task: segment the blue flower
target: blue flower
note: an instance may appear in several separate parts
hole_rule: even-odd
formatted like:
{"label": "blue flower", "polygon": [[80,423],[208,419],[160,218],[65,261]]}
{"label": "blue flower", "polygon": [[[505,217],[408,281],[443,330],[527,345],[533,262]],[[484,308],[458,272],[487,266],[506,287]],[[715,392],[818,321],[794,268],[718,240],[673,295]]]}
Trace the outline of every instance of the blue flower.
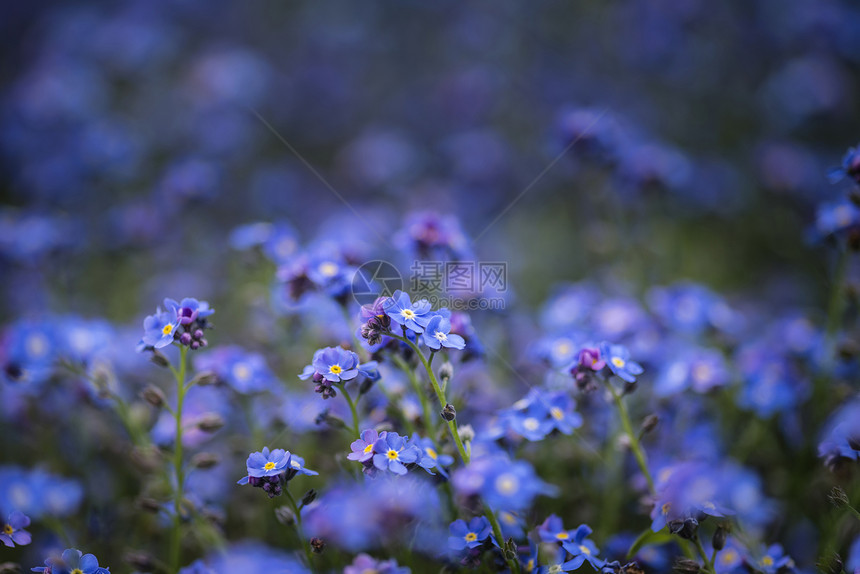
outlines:
{"label": "blue flower", "polygon": [[556,542],[560,544],[565,541],[572,539],[573,535],[571,531],[564,529],[563,523],[560,517],[552,513],[538,528],[538,533],[542,542]]}
{"label": "blue flower", "polygon": [[615,345],[605,342],[600,345],[600,351],[601,357],[605,360],[607,365],[614,374],[625,381],[632,383],[636,381],[636,376],[643,372],[642,366],[630,360],[630,354],[626,347],[619,345]]}
{"label": "blue flower", "polygon": [[268,447],[263,447],[262,451],[253,453],[247,458],[246,465],[248,475],[239,481],[239,484],[247,484],[249,477],[253,477],[258,478],[262,477],[275,476],[286,471],[290,463],[291,454],[283,449],[277,449],[270,451]]}
{"label": "blue flower", "polygon": [[28,545],[31,541],[31,534],[23,529],[30,525],[30,519],[26,515],[19,511],[13,511],[8,517],[0,532],[0,542],[9,547]]}
{"label": "blue flower", "polygon": [[573,534],[572,539],[563,541],[561,546],[574,558],[564,563],[563,568],[566,571],[570,571],[575,570],[581,567],[583,563],[587,561],[595,570],[599,570],[603,566],[604,561],[597,557],[599,551],[593,541],[586,539],[592,532],[591,528],[584,524],[576,529]]}
{"label": "blue flower", "polygon": [[425,325],[430,321],[431,304],[428,301],[422,300],[412,303],[408,294],[398,290],[384,304],[385,313],[391,320],[400,325],[417,333],[423,333]]}
{"label": "blue flower", "polygon": [[65,549],[60,558],[50,558],[45,561],[46,566],[33,568],[31,570],[35,572],[50,574],[109,574],[109,568],[99,566],[97,558],[92,554],[83,554],[80,550],[74,549]]}
{"label": "blue flower", "polygon": [[376,468],[380,470],[388,470],[396,474],[403,475],[407,473],[407,469],[405,464],[414,463],[418,458],[419,454],[416,448],[407,444],[405,438],[393,432],[389,432],[377,440],[373,447],[373,463]]}
{"label": "blue flower", "polygon": [[860,184],[860,148],[849,148],[843,157],[841,167],[832,169],[828,173],[828,177],[832,183],[837,183],[846,177],[850,177]]}
{"label": "blue flower", "polygon": [[325,380],[331,382],[338,382],[352,380],[359,374],[358,365],[359,361],[358,356],[354,352],[346,350],[340,347],[330,347],[320,350],[315,353],[312,365],[316,372]]}
{"label": "blue flower", "polygon": [[775,544],[768,547],[761,559],[757,561],[756,568],[766,574],[774,574],[783,568],[794,568],[794,562],[790,556],[784,554],[784,550],[780,544]]}
{"label": "blue flower", "polygon": [[212,371],[224,382],[237,392],[243,394],[253,393],[270,389],[276,384],[276,377],[269,368],[263,356],[257,353],[248,352],[237,346],[227,346],[201,355],[195,361],[195,368],[198,372],[203,371]]}
{"label": "blue flower", "polygon": [[158,349],[165,347],[173,342],[175,333],[180,323],[180,319],[175,311],[162,311],[159,307],[155,314],[146,317],[144,321],[144,335],[142,341],[145,345]]}
{"label": "blue flower", "polygon": [[461,336],[450,333],[451,329],[451,323],[449,319],[437,314],[432,317],[427,324],[423,333],[423,339],[426,346],[432,349],[437,350],[442,347],[462,350],[465,346],[465,341]]}
{"label": "blue flower", "polygon": [[455,520],[449,527],[450,535],[448,539],[448,545],[451,549],[460,551],[466,548],[474,548],[480,546],[490,535],[491,531],[491,527],[486,517],[479,516],[472,519],[467,523],[461,519]]}
{"label": "blue flower", "polygon": [[319,473],[304,467],[305,462],[303,458],[295,454],[291,454],[289,461],[289,467],[287,473],[288,480],[297,474],[300,474],[308,476],[317,476]]}
{"label": "blue flower", "polygon": [[449,466],[454,463],[454,458],[449,455],[439,453],[438,449],[430,437],[420,437],[416,435],[412,437],[410,444],[416,448],[419,454],[416,464],[432,474],[431,469],[437,469],[443,476],[448,477],[447,472],[444,467]]}

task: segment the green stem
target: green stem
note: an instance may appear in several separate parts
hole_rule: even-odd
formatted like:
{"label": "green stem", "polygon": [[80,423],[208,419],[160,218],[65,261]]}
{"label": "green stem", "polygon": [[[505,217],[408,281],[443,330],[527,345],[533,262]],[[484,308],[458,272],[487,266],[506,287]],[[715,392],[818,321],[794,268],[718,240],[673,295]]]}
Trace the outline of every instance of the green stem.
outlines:
{"label": "green stem", "polygon": [[[441,388],[429,362],[423,353],[417,345],[405,337],[401,337],[392,333],[388,333],[388,335],[409,345],[419,358],[425,369],[439,401],[441,408],[445,408],[448,403],[444,392]],[[455,419],[447,422],[449,429],[457,447],[461,459],[464,463],[468,464],[470,457],[461,440]]]}
{"label": "green stem", "polygon": [[295,516],[294,528],[304,552],[309,568],[313,571],[315,571],[310,544],[309,540],[306,540],[303,532],[302,521],[300,509],[288,488],[284,488],[287,500]]}
{"label": "green stem", "polygon": [[341,384],[340,387],[342,393],[349,405],[352,417],[352,431],[355,439],[360,436],[359,425],[359,420],[357,412],[356,401],[353,400],[346,388],[345,384]]}
{"label": "green stem", "polygon": [[186,360],[188,347],[180,346],[180,363],[178,371],[171,366],[177,385],[177,404],[174,414],[176,431],[175,432],[175,443],[173,463],[176,480],[176,487],[174,495],[174,520],[171,541],[171,550],[170,554],[171,572],[179,572],[181,553],[181,510],[184,487],[183,454],[182,437],[182,412],[186,389],[185,381],[186,373]]}
{"label": "green stem", "polygon": [[425,433],[432,438],[435,433],[431,431],[435,426],[431,408],[425,392],[423,390],[414,372],[402,357],[396,354],[392,354],[391,357],[394,362],[406,375],[409,380],[414,391],[418,397],[422,407],[424,422]]}
{"label": "green stem", "polygon": [[520,570],[519,564],[516,560],[507,558],[505,555],[505,540],[504,540],[500,525],[493,509],[485,503],[484,505],[485,509],[484,513],[491,525],[495,537],[502,550],[503,556],[507,563],[510,569],[512,574],[519,574]]}
{"label": "green stem", "polygon": [[645,453],[641,446],[637,436],[633,429],[628,411],[622,397],[615,389],[608,380],[606,384],[611,393],[618,408],[622,426],[630,442],[630,447],[645,478],[648,484],[649,490],[652,496],[656,496],[656,491],[654,483],[648,467]]}
{"label": "green stem", "polygon": [[706,553],[700,540],[698,536],[694,536],[694,543],[699,556],[703,563],[703,567],[705,571],[714,574],[714,571],[707,557]]}

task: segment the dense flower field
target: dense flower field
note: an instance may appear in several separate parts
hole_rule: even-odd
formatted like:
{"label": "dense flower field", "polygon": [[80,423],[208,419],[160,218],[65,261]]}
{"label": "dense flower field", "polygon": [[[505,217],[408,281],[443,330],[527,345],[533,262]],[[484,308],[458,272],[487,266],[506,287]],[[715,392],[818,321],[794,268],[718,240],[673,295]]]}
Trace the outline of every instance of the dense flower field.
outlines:
{"label": "dense flower field", "polygon": [[225,0],[6,3],[0,10],[0,438],[0,571],[75,574],[139,572],[195,574],[290,573],[399,574],[432,572],[766,574],[860,572],[860,330],[860,146],[860,9],[848,0],[548,2],[229,2]]}

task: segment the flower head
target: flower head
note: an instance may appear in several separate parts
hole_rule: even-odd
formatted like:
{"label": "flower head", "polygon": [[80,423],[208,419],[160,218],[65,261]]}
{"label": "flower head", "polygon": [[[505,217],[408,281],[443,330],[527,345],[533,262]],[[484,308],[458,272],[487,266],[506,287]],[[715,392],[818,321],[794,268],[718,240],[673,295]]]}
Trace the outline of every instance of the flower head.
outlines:
{"label": "flower head", "polygon": [[486,517],[479,516],[472,519],[467,523],[461,519],[455,520],[449,527],[449,531],[450,535],[448,541],[449,548],[459,551],[468,548],[474,548],[480,546],[486,539],[490,537],[491,527]]}
{"label": "flower head", "polygon": [[147,316],[144,320],[144,333],[142,341],[146,345],[158,349],[162,348],[172,343],[180,323],[179,318],[175,312],[169,310],[163,312],[159,307],[154,315]]}
{"label": "flower head", "polygon": [[397,474],[403,475],[407,473],[406,464],[414,463],[419,458],[419,454],[418,450],[415,446],[407,444],[406,437],[402,437],[396,433],[392,432],[387,432],[376,441],[373,446],[373,465],[380,470],[387,470]]}
{"label": "flower head", "polygon": [[408,294],[398,290],[383,305],[387,316],[394,322],[416,333],[422,333],[426,325],[430,320],[431,304],[426,300],[422,300],[412,303]]}
{"label": "flower head", "polygon": [[642,367],[637,363],[630,360],[630,354],[626,347],[619,345],[615,345],[605,342],[600,345],[600,353],[612,373],[627,382],[632,383],[636,382],[636,377],[643,372]]}
{"label": "flower head", "polygon": [[19,511],[12,511],[8,516],[0,531],[0,542],[9,547],[28,545],[31,541],[31,537],[30,533],[23,529],[30,525],[30,519],[26,515]]}
{"label": "flower head", "polygon": [[465,347],[465,340],[461,336],[451,333],[451,323],[449,319],[441,315],[437,314],[431,318],[424,329],[423,336],[424,343],[431,349],[437,350],[443,347],[461,350]]}
{"label": "flower head", "polygon": [[355,378],[359,373],[358,366],[359,361],[358,356],[354,352],[346,350],[340,347],[330,347],[320,350],[315,353],[312,365],[316,373],[320,375],[324,380],[333,383],[351,380]]}
{"label": "flower head", "polygon": [[99,566],[97,558],[92,554],[83,554],[80,550],[74,549],[65,549],[60,557],[56,557],[48,558],[45,562],[46,566],[32,568],[31,571],[47,574],[109,574],[109,568]]}
{"label": "flower head", "polygon": [[593,541],[586,539],[592,532],[591,528],[584,524],[576,529],[570,539],[562,541],[562,547],[572,556],[572,560],[566,561],[562,568],[566,571],[576,570],[586,561],[596,570],[600,570],[604,563],[602,559],[598,558],[599,551]]}

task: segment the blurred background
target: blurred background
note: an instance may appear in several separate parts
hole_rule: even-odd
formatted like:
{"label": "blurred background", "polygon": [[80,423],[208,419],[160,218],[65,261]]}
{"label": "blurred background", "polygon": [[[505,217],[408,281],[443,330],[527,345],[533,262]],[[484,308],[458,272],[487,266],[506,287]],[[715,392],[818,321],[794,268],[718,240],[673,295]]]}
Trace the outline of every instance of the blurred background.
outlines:
{"label": "blurred background", "polygon": [[[781,334],[790,313],[823,325],[836,255],[824,245],[832,229],[816,215],[817,206],[843,198],[850,184],[828,182],[828,172],[860,138],[860,4],[846,0],[667,0],[435,2],[229,2],[222,0],[4,2],[0,12],[0,317],[6,342],[50,316],[90,319],[86,349],[104,345],[130,401],[158,374],[135,350],[142,320],[167,296],[205,298],[218,311],[210,343],[243,345],[265,355],[273,378],[294,394],[256,429],[222,402],[200,405],[229,419],[220,450],[230,462],[204,497],[228,540],[248,535],[276,546],[283,542],[272,516],[259,518],[260,497],[232,492],[246,453],[289,431],[311,467],[331,476],[338,471],[327,434],[312,433],[321,402],[295,378],[318,347],[351,340],[352,331],[332,301],[297,304],[286,296],[293,262],[333,244],[349,270],[372,258],[394,261],[405,278],[429,231],[443,235],[451,257],[508,264],[505,308],[472,316],[487,350],[487,368],[464,366],[464,394],[484,391],[489,400],[473,402],[475,421],[509,405],[570,357],[553,355],[558,334],[576,321],[576,304],[594,312],[591,335],[630,342],[670,315],[652,296],[654,287],[690,280],[722,294],[739,313],[718,342],[730,356],[755,329]],[[148,487],[133,468],[107,469],[128,444],[117,443],[116,421],[84,418],[66,408],[68,395],[52,395],[38,407],[79,429],[58,440],[34,416],[32,397],[4,385],[3,463],[45,467],[83,481],[88,512],[75,518],[80,540],[96,540],[139,511],[134,500]],[[788,454],[804,433],[798,420],[773,422],[769,405],[737,458],[762,474],[766,495],[799,501],[782,520],[761,519],[762,539],[803,540],[829,519],[802,496],[812,480],[828,481],[814,454],[797,460]],[[545,480],[563,486],[579,456],[590,461],[579,490],[542,507],[542,513],[575,509],[605,538],[626,524],[621,502],[587,506],[603,493],[600,465],[581,444],[556,451],[545,445],[531,450]],[[170,431],[141,403],[135,415],[157,444]],[[101,541],[104,562],[120,564],[125,543]],[[144,547],[159,529],[153,518],[129,542]],[[75,387],[82,412],[103,408],[97,397]],[[734,412],[723,421],[729,432],[746,426],[745,415]],[[757,445],[777,442],[784,451],[757,459]],[[206,536],[185,555],[200,557],[210,545]],[[673,423],[687,429],[701,403]],[[567,299],[559,296],[559,283],[578,283]],[[800,555],[812,565],[817,540]],[[619,484],[625,483],[619,466],[608,470]],[[567,466],[555,465],[553,456],[570,456]],[[795,398],[774,409],[791,412]],[[849,261],[849,282],[860,275]]]}
{"label": "blurred background", "polygon": [[552,282],[592,276],[613,268],[634,282],[667,282],[682,276],[732,290],[764,285],[782,298],[822,287],[822,259],[803,246],[814,203],[838,194],[825,175],[857,137],[860,8],[848,1],[804,0],[712,3],[696,0],[513,3],[383,2],[255,3],[252,7],[219,1],[168,0],[159,2],[49,2],[9,4],[2,8],[2,81],[0,250],[6,318],[25,308],[96,310],[125,321],[137,316],[162,289],[165,273],[207,277],[196,293],[213,299],[224,282],[228,231],[251,220],[285,221],[305,239],[327,233],[328,223],[339,219],[367,243],[380,243],[368,226],[393,233],[409,210],[429,210],[458,215],[482,258],[510,260],[519,295],[532,305],[545,297]]}

